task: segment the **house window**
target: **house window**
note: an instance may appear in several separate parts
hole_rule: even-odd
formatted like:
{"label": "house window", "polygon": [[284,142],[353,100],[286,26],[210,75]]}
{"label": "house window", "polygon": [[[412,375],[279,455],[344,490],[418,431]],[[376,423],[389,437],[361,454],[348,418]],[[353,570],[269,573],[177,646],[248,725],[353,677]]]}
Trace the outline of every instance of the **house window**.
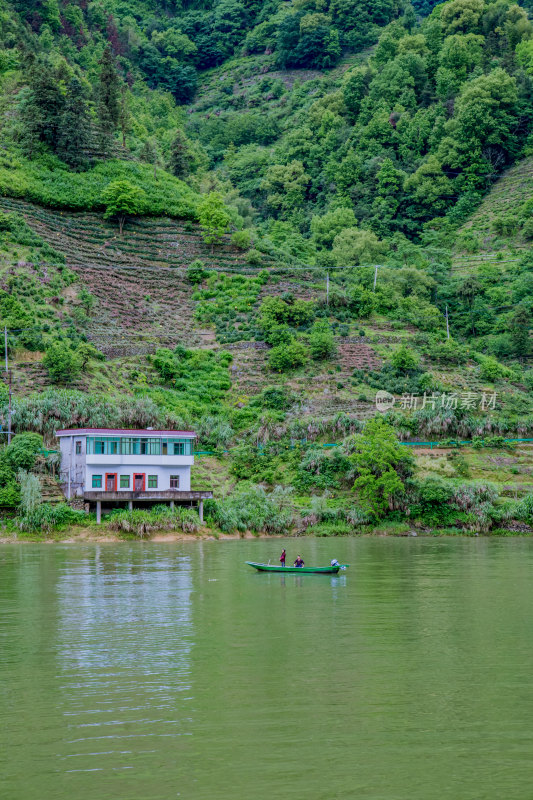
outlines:
{"label": "house window", "polygon": [[75,451],[76,455],[80,455],[82,451],[81,446],[82,448],[82,444],[81,441],[76,441],[75,447]]}
{"label": "house window", "polygon": [[128,475],[120,475],[120,488],[123,489],[129,489],[130,487],[130,476]]}
{"label": "house window", "polygon": [[158,476],[156,475],[148,475],[148,488],[151,489],[156,489],[158,486]]}
{"label": "house window", "polygon": [[192,455],[192,440],[167,439],[162,440],[162,455]]}
{"label": "house window", "polygon": [[170,488],[173,489],[179,489],[179,485],[180,479],[179,475],[171,475],[170,478]]}
{"label": "house window", "polygon": [[99,475],[92,475],[92,488],[102,488],[102,476],[101,474]]}

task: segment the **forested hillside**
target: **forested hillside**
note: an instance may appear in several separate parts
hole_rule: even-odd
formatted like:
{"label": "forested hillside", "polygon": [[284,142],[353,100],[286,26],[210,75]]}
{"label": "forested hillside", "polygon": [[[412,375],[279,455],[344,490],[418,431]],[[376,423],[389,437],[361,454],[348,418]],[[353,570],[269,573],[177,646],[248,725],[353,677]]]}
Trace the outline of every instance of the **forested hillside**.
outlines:
{"label": "forested hillside", "polygon": [[[62,425],[183,426],[199,430],[199,449],[214,453],[196,469],[198,485],[215,486],[219,499],[211,509],[212,521],[223,529],[284,529],[288,514],[297,528],[343,533],[388,519],[401,527],[408,515],[422,524],[481,531],[531,521],[529,444],[510,454],[503,440],[533,437],[531,318],[533,304],[532,205],[533,27],[529,3],[477,0],[407,3],[402,0],[209,0],[165,2],[22,1],[1,4],[0,59],[0,324],[6,328],[12,383],[12,425],[18,434],[37,433],[53,448],[55,428]],[[8,448],[0,458],[0,490],[6,509],[22,502],[23,519],[30,519],[26,485],[15,461]],[[415,458],[398,440],[441,441],[444,450]],[[376,419],[376,392],[388,393],[391,409]],[[456,451],[452,440],[473,442],[476,448]],[[7,376],[2,399],[5,430],[8,399]],[[42,473],[56,469],[52,453]],[[491,456],[480,460],[480,447],[490,447]]]}

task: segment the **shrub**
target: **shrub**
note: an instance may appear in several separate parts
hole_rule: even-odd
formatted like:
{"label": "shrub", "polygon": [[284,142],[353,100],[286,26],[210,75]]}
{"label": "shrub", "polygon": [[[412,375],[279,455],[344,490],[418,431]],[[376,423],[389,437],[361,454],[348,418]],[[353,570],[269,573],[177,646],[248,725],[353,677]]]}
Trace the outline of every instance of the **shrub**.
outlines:
{"label": "shrub", "polygon": [[86,514],[82,511],[77,511],[73,509],[65,503],[60,503],[56,505],[52,505],[48,503],[42,503],[32,511],[16,519],[16,524],[21,530],[29,532],[42,532],[47,533],[55,529],[61,529],[67,525],[78,524],[84,524],[87,519]]}
{"label": "shrub", "polygon": [[312,327],[309,338],[310,351],[312,359],[319,360],[329,358],[335,353],[335,343],[333,333],[328,322],[324,320],[317,320]]}
{"label": "shrub", "polygon": [[292,341],[293,337],[291,330],[288,325],[272,325],[265,331],[264,336],[265,341],[273,347],[278,347],[276,346],[287,344]]}
{"label": "shrub", "polygon": [[481,380],[486,380],[491,382],[495,382],[511,376],[513,372],[498,362],[495,358],[489,357],[484,357],[481,364],[480,373]]}
{"label": "shrub", "polygon": [[342,483],[346,483],[347,479],[351,472],[350,462],[340,447],[330,451],[317,446],[308,448],[302,456],[297,455],[298,462],[296,468],[295,475],[292,482],[302,492],[309,491],[312,487],[326,490],[339,488]]}
{"label": "shrub", "polygon": [[111,530],[124,533],[132,533],[141,538],[149,536],[154,532],[160,530],[174,530],[189,533],[196,533],[201,528],[198,513],[193,508],[177,508],[173,509],[165,505],[156,505],[150,510],[139,509],[129,510],[115,510],[110,516],[108,525]]}
{"label": "shrub", "polygon": [[291,293],[287,293],[281,297],[268,297],[263,300],[260,309],[260,324],[263,330],[267,330],[273,325],[286,324],[296,328],[307,324],[311,321],[315,314],[315,305],[313,301],[307,301],[300,299],[296,299]]}
{"label": "shrub", "polygon": [[516,508],[516,512],[517,518],[522,520],[529,524],[533,524],[533,494],[528,494],[519,503]]}
{"label": "shrub", "polygon": [[290,498],[291,490],[278,486],[269,494],[260,486],[250,486],[239,489],[227,498],[220,500],[207,500],[205,508],[211,525],[215,525],[225,532],[246,531],[273,533],[286,533],[293,523],[294,511]]}
{"label": "shrub", "polygon": [[300,367],[307,363],[309,357],[307,348],[300,342],[294,339],[292,341],[275,347],[270,351],[269,360],[269,365],[272,370],[279,372],[283,372]]}
{"label": "shrub", "polygon": [[66,383],[78,377],[81,371],[81,360],[79,356],[68,343],[61,341],[55,341],[46,349],[43,364],[47,370],[50,378],[55,383]]}
{"label": "shrub", "polygon": [[241,230],[233,233],[231,237],[231,243],[237,248],[244,251],[250,248],[252,239],[251,234],[248,230]]}
{"label": "shrub", "polygon": [[403,345],[396,351],[395,351],[391,357],[390,362],[395,369],[402,374],[407,374],[417,369],[418,368],[419,360],[415,352]]}
{"label": "shrub", "polygon": [[349,308],[356,317],[361,318],[366,318],[370,316],[375,306],[375,298],[374,294],[359,284],[350,289],[348,301]]}
{"label": "shrub", "polygon": [[18,479],[20,486],[20,490],[21,498],[20,505],[23,515],[33,514],[42,501],[41,485],[37,476],[24,470],[20,470],[18,474]]}
{"label": "shrub", "polygon": [[459,344],[455,339],[451,338],[443,340],[435,339],[430,342],[426,349],[428,354],[432,359],[444,364],[456,365],[465,363],[468,359],[468,348]]}
{"label": "shrub", "polygon": [[370,523],[374,516],[366,509],[356,506],[349,508],[346,512],[346,519],[349,524],[354,527],[362,526]]}
{"label": "shrub", "polygon": [[21,433],[15,436],[4,452],[4,458],[9,465],[14,471],[23,470],[31,470],[34,466],[38,451],[42,448],[43,444],[42,436],[36,433],[27,432],[29,433]]}
{"label": "shrub", "polygon": [[262,408],[266,408],[274,410],[287,410],[293,404],[294,400],[285,387],[272,386],[264,389],[262,393],[256,397],[251,401],[250,405],[257,405]]}
{"label": "shrub", "polygon": [[263,257],[261,253],[256,249],[252,248],[247,252],[246,256],[246,260],[249,265],[254,266],[258,266],[263,262]]}
{"label": "shrub", "polygon": [[200,260],[196,260],[191,263],[187,269],[186,278],[190,284],[195,285],[200,284],[209,274],[204,267],[204,263]]}
{"label": "shrub", "polygon": [[496,514],[494,504],[498,496],[496,488],[490,484],[480,483],[464,484],[454,488],[450,502],[453,508],[466,513],[464,523],[468,529],[476,531],[486,531],[490,529]]}

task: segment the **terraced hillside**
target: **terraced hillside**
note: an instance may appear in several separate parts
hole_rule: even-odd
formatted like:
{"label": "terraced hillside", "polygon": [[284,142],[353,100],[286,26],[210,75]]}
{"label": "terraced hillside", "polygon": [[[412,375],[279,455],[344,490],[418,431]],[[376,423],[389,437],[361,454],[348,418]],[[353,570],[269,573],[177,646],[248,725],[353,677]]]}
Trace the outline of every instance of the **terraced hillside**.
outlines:
{"label": "terraced hillside", "polygon": [[520,161],[502,175],[497,181],[479,206],[458,231],[455,239],[454,258],[454,267],[463,269],[474,268],[477,264],[489,262],[493,259],[505,259],[530,249],[533,230],[528,233],[527,221],[533,219],[533,156]]}
{"label": "terraced hillside", "polygon": [[[300,299],[324,302],[325,284],[315,272],[278,270],[270,271],[269,278],[254,292],[241,288],[233,270],[246,266],[243,255],[227,239],[213,251],[204,243],[198,226],[163,218],[131,220],[123,237],[119,237],[115,227],[96,214],[58,212],[13,199],[1,198],[0,209],[20,212],[34,232],[65,256],[67,265],[80,281],[63,289],[61,303],[56,305],[60,318],[79,307],[79,289],[84,285],[98,301],[85,327],[90,340],[107,356],[108,363],[99,367],[97,384],[88,376],[78,378],[76,386],[83,390],[128,386],[139,367],[149,381],[150,367],[144,356],[163,346],[173,347],[180,342],[188,347],[210,348],[226,346],[222,328],[198,321],[198,305],[209,311],[217,295],[217,314],[231,317],[226,324],[234,333],[245,323],[249,332],[242,331],[242,341],[230,344],[233,360],[230,370],[234,397],[252,397],[278,378],[267,367],[267,345],[253,340],[254,315],[264,296],[282,296],[288,293]],[[302,398],[301,414],[327,417],[346,409],[362,419],[375,412],[373,401],[374,389],[366,384],[361,373],[377,372],[399,345],[412,343],[418,331],[408,324],[396,325],[383,318],[375,317],[365,323],[365,337],[361,337],[359,324],[351,324],[342,336],[336,336],[335,353],[330,362],[312,362],[306,369],[283,378],[288,388]],[[15,378],[15,390],[25,393],[48,386],[47,375],[38,354],[20,353]],[[441,368],[433,373],[445,388],[479,391],[483,388],[474,362],[458,370]],[[185,279],[185,269],[196,259],[219,271],[215,292],[206,281],[194,287]],[[246,298],[245,314],[234,314],[232,307]],[[436,366],[425,360],[428,371]]]}
{"label": "terraced hillside", "polygon": [[[136,338],[155,336],[163,343],[186,341],[190,347],[213,342],[212,332],[196,327],[193,317],[192,287],[184,278],[184,271],[195,259],[201,259],[207,267],[233,267],[243,263],[243,255],[230,244],[228,236],[211,254],[210,247],[204,243],[198,226],[167,219],[138,219],[130,221],[123,237],[118,236],[116,228],[97,214],[57,212],[13,199],[1,198],[0,208],[5,211],[16,211],[22,214],[32,229],[66,257],[67,266],[79,276],[80,280],[99,301],[90,332],[91,339],[109,355],[132,354],[138,345],[128,344],[128,335],[135,332]],[[65,291],[65,302],[73,299],[72,291]]]}
{"label": "terraced hillside", "polygon": [[[97,373],[80,376],[75,385],[85,391],[130,391],[140,370],[144,381],[158,383],[146,356],[162,346],[175,347],[178,343],[197,348],[231,348],[233,359],[230,369],[231,395],[236,401],[260,394],[266,387],[280,381],[301,400],[296,413],[302,418],[330,418],[343,410],[362,420],[375,413],[374,397],[377,385],[368,376],[377,375],[401,344],[419,350],[416,327],[374,314],[370,320],[345,324],[342,336],[336,331],[334,355],[327,362],[311,361],[305,368],[281,377],[268,368],[268,346],[257,340],[257,309],[265,296],[288,296],[325,303],[325,284],[322,273],[269,266],[268,279],[257,283],[255,278],[237,274],[250,271],[242,253],[233,247],[228,237],[211,252],[196,225],[163,218],[130,220],[122,238],[114,226],[95,213],[71,213],[46,209],[19,200],[1,198],[0,209],[20,213],[33,231],[65,257],[67,267],[78,277],[78,283],[67,285],[53,303],[60,318],[75,317],[81,287],[86,287],[98,302],[83,326],[91,341],[107,356],[107,363],[99,365]],[[482,392],[489,384],[480,378],[478,364],[472,360],[458,368],[435,364],[421,352],[423,366],[445,390]],[[40,354],[18,353],[14,389],[22,393],[44,389],[49,383]],[[186,268],[197,258],[217,272],[195,287],[186,280]],[[502,402],[512,401],[514,386],[506,383],[498,389]],[[480,217],[476,211],[469,226],[477,225]],[[493,190],[498,197],[501,190],[496,185]],[[460,235],[469,230],[467,222]]]}

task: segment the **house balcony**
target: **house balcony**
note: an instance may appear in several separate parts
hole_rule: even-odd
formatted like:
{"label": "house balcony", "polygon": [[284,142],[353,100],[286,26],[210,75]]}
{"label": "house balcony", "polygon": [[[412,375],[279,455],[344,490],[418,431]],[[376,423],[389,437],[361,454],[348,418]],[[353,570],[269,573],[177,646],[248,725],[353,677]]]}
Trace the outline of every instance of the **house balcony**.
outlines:
{"label": "house balcony", "polygon": [[94,502],[98,501],[105,502],[143,501],[152,502],[165,501],[186,502],[197,502],[201,500],[212,498],[214,494],[210,491],[184,491],[171,489],[165,490],[150,489],[142,491],[134,491],[130,490],[103,491],[105,490],[85,490],[83,496],[86,502]]}
{"label": "house balcony", "polygon": [[155,489],[142,491],[122,490],[111,491],[95,490],[84,491],[83,498],[86,503],[94,503],[96,507],[96,517],[97,523],[101,523],[101,515],[102,503],[109,505],[124,502],[128,502],[128,507],[132,509],[134,503],[149,503],[169,502],[171,507],[176,503],[195,503],[198,507],[200,522],[203,522],[203,500],[213,498],[213,493],[209,491],[199,491],[159,490]]}
{"label": "house balcony", "polygon": [[140,467],[147,469],[151,467],[163,467],[192,466],[194,463],[194,455],[151,455],[99,454],[86,454],[86,466],[117,467],[127,467],[131,466]]}

